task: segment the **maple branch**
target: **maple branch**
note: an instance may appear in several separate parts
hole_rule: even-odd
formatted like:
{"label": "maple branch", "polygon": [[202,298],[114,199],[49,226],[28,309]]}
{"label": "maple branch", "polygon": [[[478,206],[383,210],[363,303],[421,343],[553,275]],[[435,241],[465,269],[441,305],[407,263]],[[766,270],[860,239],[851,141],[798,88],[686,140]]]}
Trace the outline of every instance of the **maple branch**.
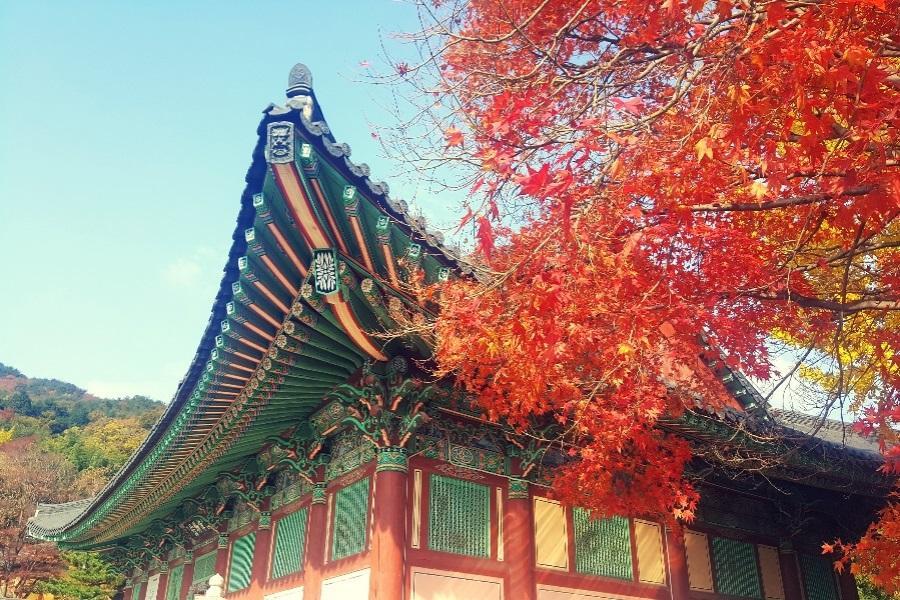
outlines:
{"label": "maple branch", "polygon": [[[844,302],[822,299],[804,295],[791,291],[781,291],[777,292],[757,293],[746,293],[741,295],[763,300],[785,300],[799,305],[806,308],[818,308],[838,313],[851,314],[867,311],[893,311],[900,310],[900,300],[889,300],[885,299],[875,300],[863,300],[851,302]],[[728,296],[733,294],[724,294]]]}
{"label": "maple branch", "polygon": [[792,367],[772,388],[766,395],[764,398],[766,402],[769,402],[772,397],[779,388],[792,377],[799,370],[801,366],[805,365],[808,358],[815,348],[815,344],[810,344],[806,349],[803,355],[796,361]]}
{"label": "maple branch", "polygon": [[489,38],[481,36],[477,37],[466,36],[449,29],[444,29],[442,33],[447,36],[455,40],[461,41],[478,42],[488,44],[497,44],[509,39],[518,33],[536,18],[545,7],[549,4],[550,0],[543,0],[522,23],[518,24],[510,23],[510,30],[504,34],[499,36]]}
{"label": "maple branch", "polygon": [[714,203],[689,206],[688,209],[695,212],[736,212],[761,211],[813,204],[830,200],[842,196],[854,197],[867,194],[874,190],[874,186],[869,185],[850,188],[839,194],[815,194],[785,198],[757,203],[744,203],[722,204]]}

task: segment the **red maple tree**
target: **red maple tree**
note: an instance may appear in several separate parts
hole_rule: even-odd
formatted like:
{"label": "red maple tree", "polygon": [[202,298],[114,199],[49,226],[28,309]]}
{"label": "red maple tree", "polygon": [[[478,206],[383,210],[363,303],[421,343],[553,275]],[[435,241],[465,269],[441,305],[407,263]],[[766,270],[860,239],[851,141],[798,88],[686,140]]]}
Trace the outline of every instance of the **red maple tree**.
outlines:
{"label": "red maple tree", "polygon": [[[677,415],[699,397],[711,408],[733,402],[703,362],[699,332],[722,354],[709,357],[762,380],[774,378],[771,352],[786,347],[799,364],[787,371],[818,388],[820,412],[851,411],[861,416],[863,429],[881,436],[887,468],[898,471],[899,378],[900,176],[897,128],[900,115],[900,1],[668,0],[473,0],[449,4],[436,0],[419,5],[431,24],[420,39],[427,56],[422,66],[404,65],[400,76],[412,79],[427,65],[436,67],[440,145],[451,164],[472,166],[470,205],[460,226],[473,226],[487,278],[453,282],[442,291],[438,354],[443,369],[454,372],[490,414],[519,425],[552,418],[565,430],[578,463],[558,476],[554,488],[562,498],[606,514],[651,514],[690,518],[698,497],[683,475],[691,449],[656,426],[661,415]],[[898,589],[900,567],[878,563],[878,556],[900,556],[897,505],[890,505],[863,543],[845,548],[882,585]]]}
{"label": "red maple tree", "polygon": [[67,501],[84,492],[76,486],[76,475],[73,468],[63,457],[46,452],[37,446],[33,437],[22,437],[0,444],[0,597],[26,598],[39,588],[40,583],[63,572],[65,565],[56,546],[51,543],[37,543],[27,538],[27,519],[34,514],[37,503]]}

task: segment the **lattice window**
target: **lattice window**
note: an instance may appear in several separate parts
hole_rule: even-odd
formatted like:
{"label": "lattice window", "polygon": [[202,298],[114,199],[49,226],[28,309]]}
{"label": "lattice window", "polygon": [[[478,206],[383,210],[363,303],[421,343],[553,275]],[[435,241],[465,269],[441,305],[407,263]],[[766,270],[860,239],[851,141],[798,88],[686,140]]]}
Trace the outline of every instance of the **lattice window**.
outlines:
{"label": "lattice window", "polygon": [[181,589],[184,569],[184,565],[178,565],[171,570],[169,576],[167,584],[166,600],[179,600]]}
{"label": "lattice window", "polygon": [[274,579],[298,572],[302,569],[307,523],[307,508],[286,515],[277,522],[275,533],[275,539],[271,569],[270,578]]}
{"label": "lattice window", "polygon": [[707,534],[686,530],[684,534],[684,538],[690,589],[708,592],[712,592],[714,588],[713,583],[709,551],[709,544]]}
{"label": "lattice window", "polygon": [[255,533],[249,533],[234,540],[231,546],[231,551],[227,592],[233,592],[241,590],[249,586],[251,578],[252,570],[255,541]]}
{"label": "lattice window", "polygon": [[577,572],[629,580],[633,578],[631,539],[628,520],[621,517],[614,517],[606,519],[592,519],[588,510],[575,508],[573,512],[575,543],[575,559]]}
{"label": "lattice window", "polygon": [[192,583],[196,583],[201,582],[205,583],[215,574],[216,558],[217,553],[214,549],[213,551],[200,556],[195,559],[192,581]]}
{"label": "lattice window", "polygon": [[365,478],[342,489],[335,494],[332,548],[332,560],[336,560],[360,553],[365,550],[368,507],[369,491],[369,479]]}
{"label": "lattice window", "polygon": [[799,554],[799,558],[807,600],[838,600],[838,596],[832,567],[827,561],[819,557]]}
{"label": "lattice window", "polygon": [[634,532],[637,562],[638,578],[641,582],[664,585],[666,581],[665,559],[663,549],[663,538],[660,524],[653,522],[634,520]]}
{"label": "lattice window", "polygon": [[443,476],[432,474],[430,478],[429,499],[429,548],[433,550],[489,558],[491,549],[490,488],[484,485]]}
{"label": "lattice window", "polygon": [[760,579],[753,544],[724,538],[712,538],[712,550],[716,591],[721,594],[753,598],[762,598]]}

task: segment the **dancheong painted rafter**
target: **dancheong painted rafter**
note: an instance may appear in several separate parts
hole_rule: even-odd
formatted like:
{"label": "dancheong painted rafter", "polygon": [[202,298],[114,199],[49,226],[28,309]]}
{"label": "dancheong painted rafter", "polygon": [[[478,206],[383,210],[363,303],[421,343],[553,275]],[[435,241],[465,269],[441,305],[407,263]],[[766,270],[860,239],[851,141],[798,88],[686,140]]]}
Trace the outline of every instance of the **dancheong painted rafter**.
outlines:
{"label": "dancheong painted rafter", "polygon": [[186,600],[222,577],[225,596],[319,598],[580,600],[602,597],[702,600],[740,597],[779,600],[855,600],[850,575],[835,578],[816,555],[818,542],[860,530],[892,484],[874,471],[880,460],[875,444],[831,422],[820,428],[796,413],[773,411],[740,373],[719,372],[735,400],[716,415],[701,401],[681,419],[663,419],[659,425],[701,447],[746,459],[747,469],[714,468],[708,456],[694,464],[703,496],[698,522],[683,532],[651,520],[619,518],[595,522],[584,510],[555,504],[546,487],[566,453],[483,418],[445,382],[430,375],[431,347],[408,326],[434,317],[435,306],[417,303],[416,287],[472,274],[469,268],[397,200],[391,200],[385,184],[371,181],[367,167],[350,162],[350,148],[333,138],[314,93],[309,69],[298,64],[290,74],[286,105],[268,107],[261,122],[222,283],[197,353],[171,404],[139,450],[95,498],[61,505],[41,505],[30,523],[30,535],[70,548],[102,550],[127,576],[126,600]]}

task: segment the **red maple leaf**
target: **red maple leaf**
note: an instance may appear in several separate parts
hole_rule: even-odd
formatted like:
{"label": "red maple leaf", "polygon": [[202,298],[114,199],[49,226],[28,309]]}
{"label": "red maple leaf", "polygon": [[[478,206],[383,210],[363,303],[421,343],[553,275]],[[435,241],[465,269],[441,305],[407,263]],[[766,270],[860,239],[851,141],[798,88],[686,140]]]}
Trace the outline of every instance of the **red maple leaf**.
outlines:
{"label": "red maple leaf", "polygon": [[477,228],[476,235],[480,251],[487,257],[490,257],[494,249],[494,237],[492,225],[489,218],[482,216],[477,219]]}
{"label": "red maple leaf", "polygon": [[611,99],[611,101],[614,107],[618,110],[627,112],[638,117],[641,114],[645,107],[643,99],[638,97],[627,98],[627,99],[615,97]]}
{"label": "red maple leaf", "polygon": [[539,169],[534,170],[529,166],[527,166],[527,174],[517,177],[516,181],[520,186],[520,194],[536,197],[546,197],[550,182],[552,178],[550,172],[549,164],[545,163]]}
{"label": "red maple leaf", "polygon": [[462,132],[453,125],[445,130],[444,135],[446,141],[446,145],[449,149],[449,147],[461,146],[463,143],[464,137]]}

